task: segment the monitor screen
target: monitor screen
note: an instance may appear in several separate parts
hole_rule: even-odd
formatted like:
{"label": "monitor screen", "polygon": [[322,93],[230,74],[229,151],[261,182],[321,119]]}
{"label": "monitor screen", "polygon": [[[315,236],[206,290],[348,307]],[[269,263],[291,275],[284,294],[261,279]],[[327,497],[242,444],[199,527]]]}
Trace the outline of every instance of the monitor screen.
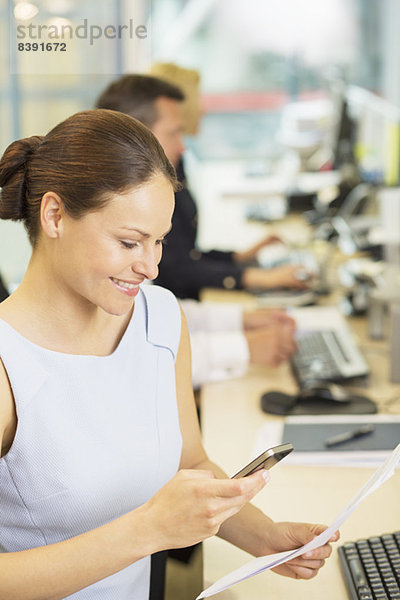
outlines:
{"label": "monitor screen", "polygon": [[362,181],[369,183],[387,186],[398,186],[400,182],[399,170],[400,164],[400,109],[378,96],[362,88],[350,86],[347,92],[347,102],[350,115],[355,124],[354,143],[354,156]]}

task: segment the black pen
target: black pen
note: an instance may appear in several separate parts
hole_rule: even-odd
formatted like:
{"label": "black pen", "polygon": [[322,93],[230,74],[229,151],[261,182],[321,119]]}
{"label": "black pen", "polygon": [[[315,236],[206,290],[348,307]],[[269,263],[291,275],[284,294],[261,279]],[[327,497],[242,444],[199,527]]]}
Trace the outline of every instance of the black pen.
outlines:
{"label": "black pen", "polygon": [[325,440],[324,444],[326,447],[330,447],[338,445],[366,435],[372,433],[375,429],[374,425],[368,424],[370,425],[365,425],[358,428],[354,430],[339,434]]}

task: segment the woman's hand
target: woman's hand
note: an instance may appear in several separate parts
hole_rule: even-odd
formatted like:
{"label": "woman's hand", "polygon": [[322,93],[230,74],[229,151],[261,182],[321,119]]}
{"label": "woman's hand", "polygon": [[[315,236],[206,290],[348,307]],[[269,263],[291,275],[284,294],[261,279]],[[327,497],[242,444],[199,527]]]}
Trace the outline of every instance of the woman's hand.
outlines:
{"label": "woman's hand", "polygon": [[[279,522],[270,526],[268,533],[268,554],[294,549],[298,548],[309,542],[326,529],[325,525],[316,524],[285,522]],[[338,541],[340,532],[336,532],[329,542],[322,546],[277,567],[273,570],[282,575],[289,577],[301,579],[310,579],[317,575],[320,568],[324,565],[325,561],[331,554],[332,550],[330,542]]]}
{"label": "woman's hand", "polygon": [[233,479],[217,479],[211,471],[195,470],[181,470],[147,502],[145,506],[149,524],[148,528],[150,536],[154,536],[154,542],[156,550],[184,547],[194,544],[216,534],[224,521],[235,514],[264,487],[269,476],[268,472],[263,470],[245,478]]}

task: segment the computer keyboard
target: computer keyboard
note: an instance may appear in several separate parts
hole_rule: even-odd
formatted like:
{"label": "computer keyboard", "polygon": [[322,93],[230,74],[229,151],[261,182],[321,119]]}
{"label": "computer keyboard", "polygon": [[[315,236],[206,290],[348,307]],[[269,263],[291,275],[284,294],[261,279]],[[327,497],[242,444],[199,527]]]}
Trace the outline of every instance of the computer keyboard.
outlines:
{"label": "computer keyboard", "polygon": [[317,381],[340,381],[365,375],[369,371],[356,346],[345,331],[327,330],[310,330],[299,335],[296,340],[297,350],[290,361],[296,378],[301,387]]}
{"label": "computer keyboard", "polygon": [[347,543],[339,547],[338,552],[342,571],[351,600],[400,600],[400,530],[394,533],[378,536]]}
{"label": "computer keyboard", "polygon": [[340,377],[340,371],[334,358],[330,352],[326,338],[326,334],[330,336],[335,334],[331,332],[311,331],[297,339],[297,351],[293,357],[293,361],[301,381],[314,380],[318,378],[334,379]]}

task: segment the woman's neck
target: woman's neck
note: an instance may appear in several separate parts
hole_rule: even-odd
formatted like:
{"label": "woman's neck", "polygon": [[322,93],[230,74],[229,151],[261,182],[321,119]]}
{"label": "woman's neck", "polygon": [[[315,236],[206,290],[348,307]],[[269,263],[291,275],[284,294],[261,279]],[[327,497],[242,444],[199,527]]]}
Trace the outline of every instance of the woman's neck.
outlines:
{"label": "woman's neck", "polygon": [[52,350],[76,354],[109,355],[116,348],[130,320],[132,313],[120,316],[111,315],[87,300],[65,291],[55,277],[50,276],[51,272],[32,257],[22,282],[11,296],[0,305],[0,317],[7,321],[10,325],[32,342]]}

